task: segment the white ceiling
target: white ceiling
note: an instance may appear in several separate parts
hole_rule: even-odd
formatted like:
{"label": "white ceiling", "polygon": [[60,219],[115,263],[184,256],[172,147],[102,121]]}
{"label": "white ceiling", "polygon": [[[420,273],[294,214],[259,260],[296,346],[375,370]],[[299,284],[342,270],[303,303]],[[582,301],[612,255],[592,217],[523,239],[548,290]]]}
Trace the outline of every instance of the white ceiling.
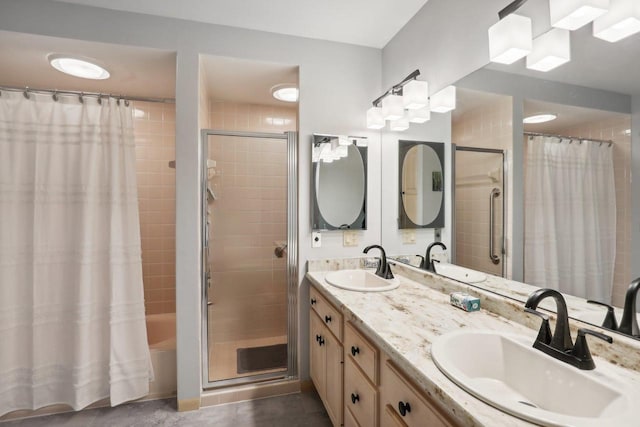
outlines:
{"label": "white ceiling", "polygon": [[297,86],[298,80],[298,68],[271,63],[236,59],[232,58],[202,55],[201,60],[201,66],[205,75],[208,94],[211,99],[232,101],[242,103],[262,104],[284,106],[293,106],[294,104],[277,100],[271,96],[271,89],[274,85],[289,83]]}
{"label": "white ceiling", "polygon": [[385,46],[393,37],[418,11],[429,0],[327,0],[321,1],[299,0],[179,0],[55,0],[66,2],[124,11],[155,15],[270,32],[381,48]]}
{"label": "white ceiling", "polygon": [[[151,49],[82,41],[10,32],[0,31],[0,85],[49,89],[70,90],[132,96],[166,98],[173,98],[175,94],[175,53]],[[62,53],[78,55],[94,59],[112,74],[108,80],[88,80],[67,75],[56,70],[50,66],[46,56],[51,53]]]}

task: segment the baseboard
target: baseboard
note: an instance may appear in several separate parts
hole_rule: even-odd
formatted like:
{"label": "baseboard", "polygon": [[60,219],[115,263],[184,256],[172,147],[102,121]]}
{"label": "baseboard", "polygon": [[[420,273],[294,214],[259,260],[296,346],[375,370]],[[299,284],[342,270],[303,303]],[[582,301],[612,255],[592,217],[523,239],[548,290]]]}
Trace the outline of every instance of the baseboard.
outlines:
{"label": "baseboard", "polygon": [[177,402],[177,407],[179,412],[193,411],[196,410],[200,409],[201,404],[201,400],[198,396],[198,398],[184,399],[178,399]]}
{"label": "baseboard", "polygon": [[300,382],[300,389],[303,393],[304,392],[316,391],[315,385],[314,385],[312,380],[305,380]]}

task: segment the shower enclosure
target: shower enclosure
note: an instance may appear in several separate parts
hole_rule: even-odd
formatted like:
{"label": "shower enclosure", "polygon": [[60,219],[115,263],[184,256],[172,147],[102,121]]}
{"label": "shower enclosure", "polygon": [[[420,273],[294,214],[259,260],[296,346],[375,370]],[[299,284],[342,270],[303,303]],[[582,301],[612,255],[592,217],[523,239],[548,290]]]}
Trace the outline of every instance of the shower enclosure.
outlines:
{"label": "shower enclosure", "polygon": [[295,132],[263,133],[220,131],[205,129],[202,133],[202,181],[203,343],[203,383],[205,388],[210,388],[295,377],[297,373],[297,258],[297,161]]}
{"label": "shower enclosure", "polygon": [[455,155],[455,168],[454,172],[455,182],[454,196],[455,204],[455,245],[454,260],[456,264],[502,277],[506,274],[505,259],[505,245],[504,241],[505,231],[505,150],[456,146],[454,151]]}

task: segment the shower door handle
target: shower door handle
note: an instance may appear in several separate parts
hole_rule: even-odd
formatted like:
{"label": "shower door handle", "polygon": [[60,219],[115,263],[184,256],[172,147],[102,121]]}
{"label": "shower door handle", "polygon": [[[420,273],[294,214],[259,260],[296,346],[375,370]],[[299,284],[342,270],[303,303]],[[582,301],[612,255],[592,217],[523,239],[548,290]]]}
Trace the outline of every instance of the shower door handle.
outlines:
{"label": "shower door handle", "polygon": [[489,255],[492,263],[496,265],[500,263],[500,256],[494,253],[494,231],[495,211],[494,209],[495,199],[499,197],[501,193],[500,189],[496,187],[491,190],[489,204]]}

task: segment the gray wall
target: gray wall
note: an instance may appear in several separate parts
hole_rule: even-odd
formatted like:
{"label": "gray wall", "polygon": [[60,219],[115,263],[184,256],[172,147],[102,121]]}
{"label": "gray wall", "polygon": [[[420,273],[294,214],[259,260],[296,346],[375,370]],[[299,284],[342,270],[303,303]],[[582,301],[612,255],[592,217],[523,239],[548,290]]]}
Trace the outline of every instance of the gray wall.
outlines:
{"label": "gray wall", "polygon": [[[376,49],[173,19],[101,9],[42,0],[3,0],[0,6],[0,30],[28,33],[100,42],[156,48],[177,52],[176,111],[177,209],[176,234],[178,399],[197,399],[201,392],[201,341],[200,256],[199,167],[198,88],[199,54],[217,55],[298,65],[300,70],[299,137],[300,143],[299,196],[299,232],[301,275],[305,270],[306,260],[329,256],[358,256],[362,247],[343,248],[341,235],[324,238],[323,248],[311,250],[309,196],[311,153],[310,136],[313,132],[369,136],[370,140],[369,159],[379,159],[380,137],[378,132],[366,132],[364,118],[370,101],[381,93],[381,51]],[[371,167],[369,171],[369,229],[362,234],[362,243],[376,243],[380,240],[379,169]],[[308,334],[307,285],[302,283],[300,293],[300,373],[302,378],[308,378]]]}

